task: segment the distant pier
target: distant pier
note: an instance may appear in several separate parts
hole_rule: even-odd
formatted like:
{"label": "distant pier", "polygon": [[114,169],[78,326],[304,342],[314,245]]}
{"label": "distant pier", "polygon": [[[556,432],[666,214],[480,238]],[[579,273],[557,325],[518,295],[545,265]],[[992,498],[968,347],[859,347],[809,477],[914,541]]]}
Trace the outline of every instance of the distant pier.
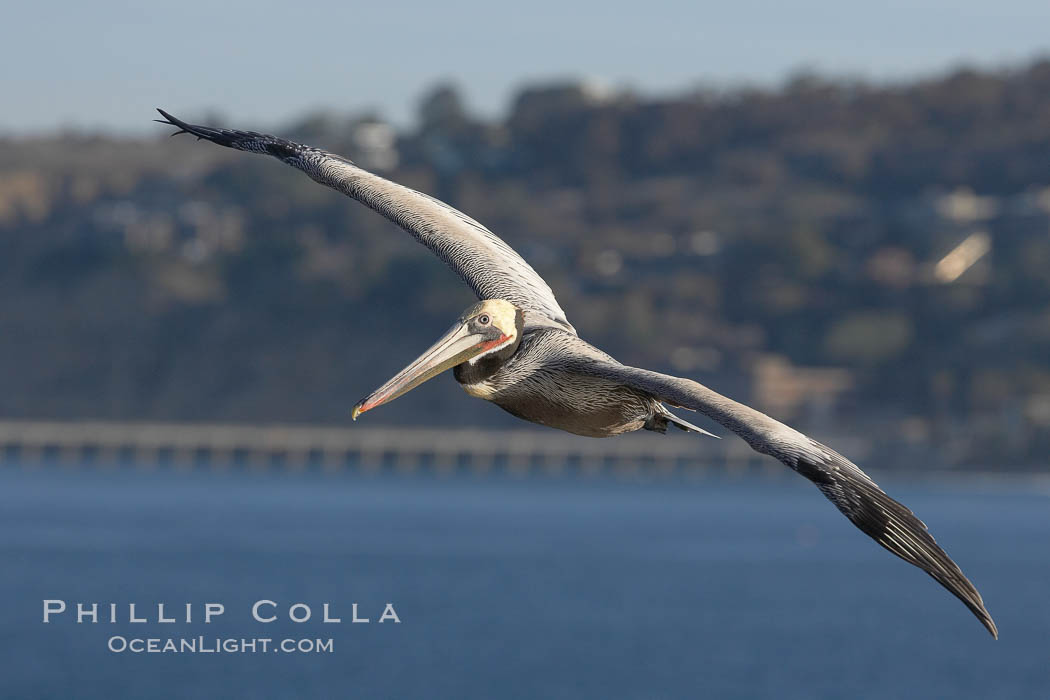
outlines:
{"label": "distant pier", "polygon": [[[343,469],[454,472],[485,472],[495,469],[522,474],[571,470],[579,472],[613,472],[627,474],[716,471],[732,474],[755,473],[775,475],[787,472],[779,462],[753,452],[747,444],[730,434],[720,440],[683,433],[660,435],[645,431],[607,439],[586,438],[554,430],[494,430],[478,428],[340,427],[167,423],[131,423],[82,421],[0,421],[0,463],[111,467],[120,466],[230,469],[234,467],[261,470]],[[864,449],[854,441],[853,453]]]}

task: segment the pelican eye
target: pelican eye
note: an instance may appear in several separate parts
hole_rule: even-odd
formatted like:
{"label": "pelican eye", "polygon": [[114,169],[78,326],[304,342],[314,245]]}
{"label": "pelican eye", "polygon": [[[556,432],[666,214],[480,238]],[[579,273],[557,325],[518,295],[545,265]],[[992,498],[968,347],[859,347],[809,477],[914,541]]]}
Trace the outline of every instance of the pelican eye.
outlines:
{"label": "pelican eye", "polygon": [[477,320],[480,325],[487,325],[491,322],[490,316],[486,314],[482,314]]}

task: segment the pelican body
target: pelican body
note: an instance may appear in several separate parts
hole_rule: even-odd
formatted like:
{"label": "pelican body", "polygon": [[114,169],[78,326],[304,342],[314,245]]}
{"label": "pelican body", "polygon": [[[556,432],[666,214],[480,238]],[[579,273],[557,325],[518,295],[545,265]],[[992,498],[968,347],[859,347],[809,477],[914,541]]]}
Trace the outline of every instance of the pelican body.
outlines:
{"label": "pelican body", "polygon": [[[490,401],[519,418],[535,423],[589,437],[607,437],[644,428],[666,432],[668,420],[677,420],[653,397],[616,381],[573,371],[573,362],[583,363],[596,357],[608,362],[611,358],[576,336],[559,329],[542,329],[530,333],[513,346],[474,362],[462,363],[453,369],[454,376],[469,395]],[[506,302],[490,301],[479,306],[493,306]]]}
{"label": "pelican body", "polygon": [[665,432],[669,425],[707,435],[712,434],[672,414],[667,405],[702,413],[740,436],[756,451],[774,457],[810,481],[859,529],[892,553],[926,572],[965,604],[995,638],[998,630],[975,587],[908,508],[888,496],[861,469],[837,452],[761,412],[726,397],[694,381],[624,365],[580,338],[543,278],[508,245],[481,224],[444,203],[369,172],[346,158],[270,135],[188,124],[159,109],[165,124],[225,147],[272,156],[306,173],[316,181],[361,202],[397,224],[442,259],[482,300],[467,309],[438,341],[404,369],[353,407],[352,418],[393,400],[448,369],[469,396],[487,400],[523,420],[589,437],[607,437],[642,429]]}

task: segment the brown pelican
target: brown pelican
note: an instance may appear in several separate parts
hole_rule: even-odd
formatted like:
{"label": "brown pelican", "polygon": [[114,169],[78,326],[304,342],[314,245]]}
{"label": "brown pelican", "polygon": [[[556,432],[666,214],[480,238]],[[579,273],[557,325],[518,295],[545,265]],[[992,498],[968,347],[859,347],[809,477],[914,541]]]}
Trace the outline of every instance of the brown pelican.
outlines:
{"label": "brown pelican", "polygon": [[774,457],[815,484],[850,521],[888,551],[923,570],[961,600],[996,638],[998,630],[976,589],[910,510],[887,495],[855,464],[828,447],[758,411],[726,397],[694,381],[625,365],[579,338],[548,285],[513,249],[481,224],[440,201],[366,171],[349,160],[318,149],[265,134],[188,124],[158,109],[166,123],[184,132],[226,147],[273,156],[302,171],[316,181],[352,197],[400,226],[452,268],[482,301],[467,309],[432,347],[353,408],[352,418],[394,399],[449,368],[467,393],[492,402],[521,419],[587,436],[606,437],[644,428],[665,433],[670,423],[686,431],[706,432],[672,414],[665,404],[703,413],[743,438],[754,450]]}

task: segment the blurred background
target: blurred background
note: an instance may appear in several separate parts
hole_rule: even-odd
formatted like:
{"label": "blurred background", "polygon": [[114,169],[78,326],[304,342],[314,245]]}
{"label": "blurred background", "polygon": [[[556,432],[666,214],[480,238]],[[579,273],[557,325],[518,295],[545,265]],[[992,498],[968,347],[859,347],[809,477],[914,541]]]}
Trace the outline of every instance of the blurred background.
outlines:
{"label": "blurred background", "polygon": [[[0,376],[0,476],[4,673],[24,697],[201,697],[201,693],[359,694],[363,697],[679,697],[707,690],[719,697],[1044,697],[1050,680],[1047,538],[1050,530],[1050,67],[1050,5],[1020,0],[992,3],[903,2],[854,7],[818,0],[773,9],[761,3],[657,3],[641,8],[540,2],[512,11],[477,2],[384,6],[185,3],[164,11],[108,0],[89,7],[36,4],[0,30]],[[500,234],[547,279],[579,334],[626,363],[691,377],[774,415],[850,455],[917,513],[983,592],[1004,638],[993,645],[957,601],[854,530],[810,485],[730,436],[720,441],[648,434],[601,441],[535,430],[440,378],[350,426],[349,407],[427,347],[472,300],[469,290],[425,249],[380,216],[277,163],[193,141],[150,122],[159,106],[188,121],[266,131],[346,155],[365,167],[451,203]],[[281,631],[335,637],[333,656],[132,656],[106,652],[107,626],[40,625],[41,598],[133,603],[227,600],[224,636],[268,636],[231,610],[280,594],[288,602],[396,603],[400,627],[287,625]]]}

